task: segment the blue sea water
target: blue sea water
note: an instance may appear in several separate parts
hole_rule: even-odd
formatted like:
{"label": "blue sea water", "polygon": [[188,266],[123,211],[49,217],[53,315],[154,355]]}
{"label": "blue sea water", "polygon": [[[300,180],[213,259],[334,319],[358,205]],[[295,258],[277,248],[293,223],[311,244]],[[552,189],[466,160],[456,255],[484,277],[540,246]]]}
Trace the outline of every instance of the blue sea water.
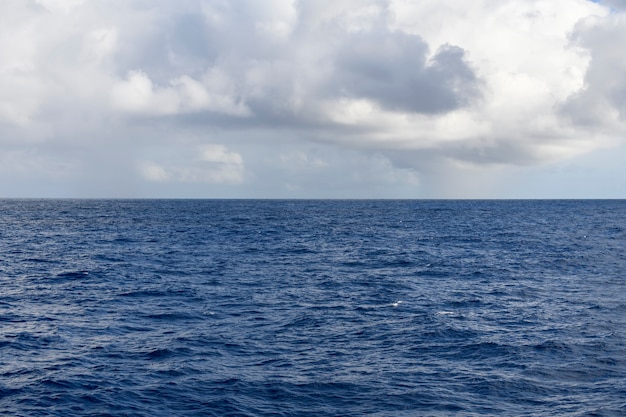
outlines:
{"label": "blue sea water", "polygon": [[626,201],[302,201],[216,200],[0,200],[0,414],[15,416],[417,416],[524,416],[626,416]]}

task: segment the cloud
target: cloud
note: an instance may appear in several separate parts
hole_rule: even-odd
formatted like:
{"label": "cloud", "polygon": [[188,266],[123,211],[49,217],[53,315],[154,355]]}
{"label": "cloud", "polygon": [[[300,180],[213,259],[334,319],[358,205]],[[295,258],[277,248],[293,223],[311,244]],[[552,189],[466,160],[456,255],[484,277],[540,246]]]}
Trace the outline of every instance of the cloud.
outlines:
{"label": "cloud", "polygon": [[625,4],[623,0],[603,0],[599,1],[600,0],[596,1],[596,2],[607,6],[611,8],[613,11],[624,10],[626,9],[626,2]]}
{"label": "cloud", "polygon": [[[30,169],[35,180],[52,166],[65,166],[105,181],[110,167],[152,184],[226,184],[248,190],[263,186],[268,193],[278,171],[291,175],[292,189],[313,189],[316,177],[330,179],[330,172],[366,187],[359,178],[386,178],[382,183],[418,187],[441,183],[435,177],[445,176],[447,182],[459,175],[506,166],[529,166],[561,160],[620,142],[626,127],[626,87],[622,75],[626,68],[620,45],[626,40],[625,17],[619,2],[594,2],[586,0],[427,1],[393,0],[274,0],[263,2],[206,0],[154,1],[6,0],[0,8],[0,147],[17,155],[44,155],[55,164],[41,163],[42,170]],[[343,165],[328,156],[329,149],[355,162]],[[310,155],[321,148],[326,158]],[[286,170],[286,161],[299,161]]]}
{"label": "cloud", "polygon": [[605,18],[591,17],[581,20],[576,26],[572,35],[572,42],[577,46],[588,52],[590,56],[590,62],[586,73],[584,86],[578,91],[570,96],[562,108],[575,124],[590,127],[610,128],[623,131],[626,120],[626,80],[623,75],[626,71],[626,59],[615,45],[626,43],[626,14],[613,14]]}
{"label": "cloud", "polygon": [[112,87],[111,100],[113,108],[122,112],[147,115],[169,115],[200,112],[205,111],[215,113],[221,113],[234,116],[250,116],[250,110],[241,102],[237,102],[232,92],[232,86],[228,77],[216,69],[208,71],[200,80],[196,80],[186,75],[170,80],[167,86],[156,86],[148,76],[142,71],[130,71],[126,79],[118,82]]}
{"label": "cloud", "polygon": [[181,161],[176,158],[162,157],[160,161],[146,160],[140,160],[137,165],[139,171],[146,180],[153,182],[224,184],[237,184],[243,182],[244,172],[244,165],[242,157],[238,153],[229,151],[224,145],[209,144],[195,149],[195,156],[186,158]]}
{"label": "cloud", "polygon": [[382,33],[362,32],[349,35],[337,52],[336,66],[329,90],[336,97],[364,98],[374,101],[387,110],[426,114],[437,113],[445,113],[467,105],[479,96],[479,83],[476,76],[465,60],[463,48],[443,44],[428,61],[428,47],[418,36],[395,32],[386,31]]}

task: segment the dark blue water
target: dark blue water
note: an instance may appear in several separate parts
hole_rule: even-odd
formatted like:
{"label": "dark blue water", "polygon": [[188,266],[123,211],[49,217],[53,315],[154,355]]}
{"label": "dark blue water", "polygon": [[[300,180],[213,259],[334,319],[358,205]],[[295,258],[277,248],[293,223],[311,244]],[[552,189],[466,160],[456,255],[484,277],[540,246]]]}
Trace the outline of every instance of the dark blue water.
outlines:
{"label": "dark blue water", "polygon": [[114,416],[445,416],[449,415],[626,416],[626,201],[196,201],[0,200],[0,415],[23,416],[109,415]]}

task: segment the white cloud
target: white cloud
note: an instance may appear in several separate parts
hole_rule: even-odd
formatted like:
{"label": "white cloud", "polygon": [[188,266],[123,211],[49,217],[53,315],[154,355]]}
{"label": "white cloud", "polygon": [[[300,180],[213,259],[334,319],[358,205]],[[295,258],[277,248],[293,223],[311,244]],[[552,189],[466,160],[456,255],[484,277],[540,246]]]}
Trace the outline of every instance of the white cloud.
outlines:
{"label": "white cloud", "polygon": [[224,164],[240,165],[244,164],[242,158],[238,153],[228,151],[226,147],[222,145],[217,145],[214,144],[210,145],[206,145],[201,148],[200,157],[201,161]]}
{"label": "white cloud", "polygon": [[147,160],[140,160],[137,165],[138,170],[145,179],[152,182],[223,184],[240,184],[244,178],[244,161],[238,153],[230,151],[223,145],[209,144],[194,149],[194,156],[189,152],[182,158],[161,157],[159,161]]}
{"label": "white cloud", "polygon": [[148,76],[143,71],[130,71],[126,79],[115,83],[112,89],[111,96],[112,104],[114,109],[135,114],[156,115],[172,115],[185,113],[206,111],[236,116],[247,116],[251,113],[248,108],[240,102],[236,102],[236,98],[232,94],[228,78],[218,70],[212,69],[204,77],[204,83],[196,80],[186,75],[171,80],[167,86],[156,86]]}
{"label": "white cloud", "polygon": [[112,101],[114,107],[123,111],[160,115],[172,114],[178,111],[180,104],[179,97],[173,89],[169,88],[155,87],[153,83],[145,73],[140,71],[131,71],[126,80],[121,81],[115,85],[112,91]]}
{"label": "white cloud", "polygon": [[151,161],[140,161],[138,164],[138,168],[141,173],[143,177],[149,181],[159,182],[163,182],[171,180],[171,174],[163,167]]}
{"label": "white cloud", "polygon": [[291,150],[287,152],[282,152],[279,156],[280,163],[287,169],[298,170],[298,171],[305,167],[313,169],[322,169],[328,166],[329,164],[321,158],[310,155],[306,152],[301,150]]}

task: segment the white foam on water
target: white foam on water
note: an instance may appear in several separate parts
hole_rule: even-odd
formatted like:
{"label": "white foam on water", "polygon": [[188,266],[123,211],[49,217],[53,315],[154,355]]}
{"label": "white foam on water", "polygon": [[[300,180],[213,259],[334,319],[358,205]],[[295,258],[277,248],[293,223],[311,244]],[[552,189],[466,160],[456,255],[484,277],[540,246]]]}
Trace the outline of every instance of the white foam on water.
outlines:
{"label": "white foam on water", "polygon": [[456,313],[449,311],[448,311],[439,311],[435,314],[440,315],[452,315]]}

